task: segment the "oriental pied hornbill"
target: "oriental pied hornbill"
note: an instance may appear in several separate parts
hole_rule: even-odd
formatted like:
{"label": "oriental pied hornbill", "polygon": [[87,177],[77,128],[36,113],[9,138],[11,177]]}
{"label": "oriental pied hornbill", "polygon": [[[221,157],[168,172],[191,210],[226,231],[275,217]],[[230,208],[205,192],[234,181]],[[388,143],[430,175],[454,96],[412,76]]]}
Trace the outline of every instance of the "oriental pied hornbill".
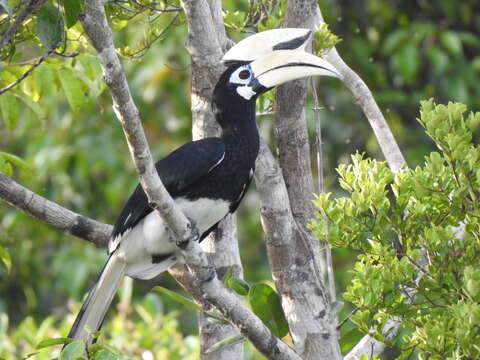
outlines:
{"label": "oriental pied hornbill", "polygon": [[[308,53],[304,49],[312,31],[306,29],[290,29],[286,28],[262,32],[247,38],[230,49],[222,59],[227,68],[215,86],[212,104],[216,119],[222,129],[222,136],[193,141],[185,144],[157,163],[156,168],[165,187],[185,215],[195,222],[203,240],[226,215],[236,210],[251,181],[259,146],[259,136],[255,120],[255,103],[258,95],[288,81],[308,76],[321,75],[340,77],[336,69],[327,62],[318,57]],[[69,334],[69,338],[92,342],[91,333],[99,329],[120,282],[125,274],[137,279],[151,279],[177,262],[176,243],[159,214],[151,209],[140,184],[127,201],[117,220],[112,233],[108,251],[110,256],[97,281],[85,301]]]}

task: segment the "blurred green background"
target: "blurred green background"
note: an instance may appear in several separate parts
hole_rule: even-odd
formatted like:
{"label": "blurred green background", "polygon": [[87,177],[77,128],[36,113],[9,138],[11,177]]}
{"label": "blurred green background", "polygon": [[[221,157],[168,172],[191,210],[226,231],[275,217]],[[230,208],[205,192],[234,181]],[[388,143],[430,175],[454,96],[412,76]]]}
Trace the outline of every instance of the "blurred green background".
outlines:
{"label": "blurred green background", "polygon": [[[13,112],[0,111],[0,150],[17,155],[29,164],[31,171],[14,169],[14,178],[28,188],[70,209],[103,222],[112,223],[137,181],[121,129],[112,111],[110,97],[103,84],[98,63],[93,53],[85,50],[85,43],[76,40],[82,33],[78,23],[66,33],[72,50],[81,52],[77,57],[50,59],[12,92],[0,96],[0,107],[13,100],[19,104]],[[480,3],[475,0],[402,1],[398,0],[320,0],[319,4],[330,29],[343,40],[336,46],[342,57],[367,82],[389,123],[410,166],[420,163],[433,146],[416,122],[419,100],[433,97],[439,103],[453,100],[465,103],[473,110],[478,110],[480,103]],[[0,265],[0,357],[27,355],[42,338],[65,335],[82,298],[102,267],[106,257],[105,250],[57,231],[2,203],[0,207],[0,245],[8,250],[12,258],[12,267],[9,273]],[[124,66],[155,157],[159,158],[190,139],[189,80],[189,56],[184,46],[187,31],[183,14],[166,13],[150,24],[145,16],[134,16],[114,5],[109,5],[117,47],[122,48]],[[136,281],[132,290],[122,290],[120,298],[128,307],[119,312],[114,308],[105,325],[114,345],[121,344],[124,351],[136,358],[146,349],[152,349],[155,358],[186,359],[198,357],[199,346],[194,312],[167,298],[148,292],[152,285],[159,284],[180,291],[168,274],[149,282]],[[354,99],[338,80],[320,79],[318,86],[322,107],[322,131],[326,190],[339,193],[335,169],[339,162],[349,162],[349,155],[357,150],[375,158],[382,158],[371,129]],[[239,210],[239,237],[246,280],[252,282],[270,279],[259,218],[259,200],[253,186]],[[0,87],[6,86],[28,67],[13,65],[39,55],[42,51],[27,38],[17,42],[15,55],[1,62]],[[335,271],[339,295],[345,288],[355,255],[339,250],[334,253]],[[139,58],[129,56],[140,46],[147,31],[159,33],[173,20],[173,25]],[[249,5],[259,1],[224,0],[225,10],[249,12]],[[270,138],[271,116],[259,117],[260,126],[266,138]],[[313,140],[315,127],[309,99],[307,114]],[[234,40],[240,40],[245,34],[230,28],[229,33]],[[247,358],[260,357],[250,349]],[[50,358],[48,352],[38,357]]]}

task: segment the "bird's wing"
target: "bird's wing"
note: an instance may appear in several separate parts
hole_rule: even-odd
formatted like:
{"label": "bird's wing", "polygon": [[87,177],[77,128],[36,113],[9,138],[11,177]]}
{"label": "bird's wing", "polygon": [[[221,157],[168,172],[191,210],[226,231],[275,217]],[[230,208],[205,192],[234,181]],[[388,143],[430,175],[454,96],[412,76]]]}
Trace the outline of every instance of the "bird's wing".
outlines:
{"label": "bird's wing", "polygon": [[[155,165],[161,179],[165,187],[173,198],[184,189],[191,185],[214,169],[223,159],[225,155],[225,147],[223,141],[219,138],[207,138],[201,140],[189,142],[180,147],[158,162]],[[149,206],[147,198],[141,186],[139,184],[126,203],[119,216],[112,232],[111,239],[115,239],[120,235],[132,228],[152,210]],[[114,250],[110,248],[110,252]]]}

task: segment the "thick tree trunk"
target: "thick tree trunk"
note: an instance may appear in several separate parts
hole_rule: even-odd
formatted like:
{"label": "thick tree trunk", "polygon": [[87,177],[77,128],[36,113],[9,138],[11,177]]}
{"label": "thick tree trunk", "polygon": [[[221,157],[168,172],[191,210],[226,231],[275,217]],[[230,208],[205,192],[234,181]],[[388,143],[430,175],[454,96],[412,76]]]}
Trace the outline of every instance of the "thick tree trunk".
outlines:
{"label": "thick tree trunk", "polygon": [[[280,247],[271,238],[269,251],[275,283],[281,295],[283,305],[297,352],[305,359],[340,359],[336,322],[322,278],[320,270],[320,242],[307,230],[307,223],[314,217],[313,197],[314,189],[310,157],[310,147],[305,114],[305,102],[307,90],[307,80],[298,80],[277,88],[274,133],[277,140],[277,151],[280,166],[282,170],[294,223],[292,230],[294,236],[285,237]],[[315,28],[320,22],[316,0],[289,0],[286,12],[285,27],[298,27]],[[273,236],[275,217],[263,211],[264,220],[269,218],[268,233]]]}
{"label": "thick tree trunk", "polygon": [[[192,130],[193,140],[208,137],[219,136],[221,131],[211,110],[211,102],[214,85],[217,81],[221,71],[220,63],[224,48],[228,43],[225,32],[221,10],[221,3],[217,0],[211,0],[200,3],[184,2],[189,25],[189,49],[192,56],[192,83],[191,90]],[[232,268],[235,276],[242,277],[243,272],[239,254],[237,235],[236,218],[234,214],[224,219],[216,232],[203,241],[202,246],[215,266],[219,277],[223,278],[227,268]],[[240,334],[231,324],[212,323],[202,312],[198,314],[201,345],[201,360],[234,360],[243,358],[243,343],[226,346],[212,353],[205,352],[220,341],[231,336]],[[201,20],[192,16],[201,13],[205,16]],[[205,63],[209,57],[211,62]],[[207,8],[199,9],[203,5]],[[208,26],[203,25],[208,21]],[[215,30],[209,32],[209,28]]]}

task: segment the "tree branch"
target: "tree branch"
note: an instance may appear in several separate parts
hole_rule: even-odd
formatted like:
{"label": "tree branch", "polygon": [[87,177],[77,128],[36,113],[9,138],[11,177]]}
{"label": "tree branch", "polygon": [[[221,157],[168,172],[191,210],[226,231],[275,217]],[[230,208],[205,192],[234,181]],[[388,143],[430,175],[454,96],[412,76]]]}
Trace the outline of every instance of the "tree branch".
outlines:
{"label": "tree branch", "polygon": [[[393,135],[370,90],[363,80],[345,63],[337,51],[333,46],[323,57],[331,63],[339,71],[343,78],[343,82],[350,90],[362,109],[373,130],[385,158],[392,172],[398,172],[401,167],[407,164]],[[383,353],[387,345],[366,334],[357,344],[344,358],[346,360],[354,360],[362,354],[377,355]],[[397,318],[391,318],[383,328],[382,333],[387,341],[395,337],[401,325],[401,321]],[[324,21],[320,9],[319,14],[322,24]]]}
{"label": "tree branch", "polygon": [[78,214],[55,203],[35,193],[19,184],[12,179],[0,173],[0,198],[13,206],[22,210],[37,219],[50,225],[59,230],[91,242],[102,247],[106,247],[109,239],[112,227]]}
{"label": "tree branch", "polygon": [[314,275],[317,270],[313,263],[312,252],[305,241],[305,235],[301,229],[296,223],[290,207],[289,197],[286,185],[282,175],[282,170],[276,162],[270,150],[262,139],[259,155],[256,162],[255,181],[261,197],[261,208],[262,224],[266,237],[266,245],[273,278],[282,300],[282,305],[290,327],[290,331],[297,351],[303,359],[336,359],[330,356],[334,351],[322,341],[323,347],[319,345],[319,338],[337,340],[336,331],[331,329],[334,325],[328,317],[329,312],[327,295],[323,287],[319,287],[318,277]]}
{"label": "tree branch", "polygon": [[[383,154],[391,170],[395,173],[406,163],[402,153],[388,125],[371,92],[368,87],[358,74],[353,71],[343,60],[337,51],[335,47],[325,53],[323,57],[333,65],[343,77],[342,81],[350,90],[363,111],[373,130]],[[322,23],[324,22],[320,9],[319,15]]]}
{"label": "tree branch", "polygon": [[[224,26],[220,0],[208,0],[204,2],[194,2],[184,3],[188,26],[189,47],[192,57],[191,103],[192,119],[192,134],[194,139],[216,136],[220,135],[221,131],[212,111],[211,102],[214,86],[218,79],[219,72],[212,72],[208,69],[216,68],[221,69],[219,65],[224,52],[224,44],[228,44]],[[242,277],[243,270],[240,258],[237,238],[236,215],[232,214],[223,220],[217,230],[203,241],[202,246],[215,266],[218,276],[222,279],[227,268],[232,268],[234,277]],[[243,359],[243,343],[234,344],[224,347],[213,352],[207,352],[212,346],[229,337],[240,334],[231,324],[211,322],[203,311],[198,316],[202,360],[238,360]],[[214,50],[215,55],[210,58],[212,62],[208,66],[200,65],[199,61],[205,61],[204,54],[205,44],[209,44]],[[212,305],[204,301],[199,296],[195,297],[192,293],[197,302],[200,302],[205,310],[211,309]],[[181,275],[181,269],[185,271],[185,267],[179,267],[176,279],[182,282],[185,274]],[[203,13],[207,17],[192,16],[206,9],[205,5],[211,10]],[[208,32],[211,27],[216,29],[212,32]],[[202,54],[202,59],[198,59],[198,54]],[[181,283],[187,288],[189,284]]]}
{"label": "tree branch", "polygon": [[[266,147],[262,145],[261,153],[257,161],[256,182],[261,193],[263,226],[267,236],[267,247],[275,283],[280,295],[297,353],[305,359],[340,359],[340,354],[335,319],[331,312],[330,301],[323,283],[320,268],[321,259],[320,242],[307,230],[307,225],[314,215],[313,198],[314,189],[311,168],[309,139],[306,125],[305,104],[307,89],[307,80],[298,80],[278,87],[276,97],[276,109],[274,127],[274,133],[277,139],[277,150],[281,172]],[[284,26],[314,28],[319,21],[316,0],[290,0],[287,4],[285,22]]]}
{"label": "tree branch", "polygon": [[[159,212],[170,228],[177,236],[179,240],[179,249],[203,293],[203,298],[214,306],[228,319],[267,357],[278,359],[300,359],[293,350],[273,335],[267,327],[234,295],[224,287],[217,277],[214,268],[209,264],[208,260],[197,242],[198,234],[194,226],[186,218],[177,207],[161,182],[156,172],[137,109],[131,97],[126,78],[114,48],[111,31],[109,27],[101,0],[88,0],[84,12],[79,16],[86,33],[97,51],[104,75],[105,81],[109,88],[113,101],[114,110],[122,126],[143,188],[149,200],[151,206]],[[185,2],[187,6],[193,6],[192,2]]]}
{"label": "tree branch", "polygon": [[28,16],[41,6],[47,0],[29,0],[26,5],[23,9],[16,17],[14,21],[8,28],[0,39],[0,49],[3,49],[6,44],[11,41],[15,34],[18,28]]}

